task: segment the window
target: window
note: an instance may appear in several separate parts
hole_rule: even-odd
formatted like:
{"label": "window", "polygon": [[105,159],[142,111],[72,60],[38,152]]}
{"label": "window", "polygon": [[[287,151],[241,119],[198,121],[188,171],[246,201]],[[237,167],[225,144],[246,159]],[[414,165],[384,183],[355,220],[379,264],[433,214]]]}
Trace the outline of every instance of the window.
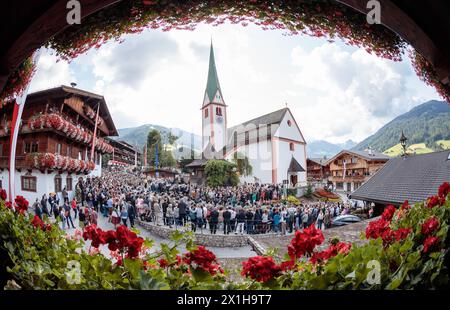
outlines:
{"label": "window", "polygon": [[21,179],[21,183],[22,191],[27,191],[36,192],[36,177],[30,176],[22,176]]}
{"label": "window", "polygon": [[56,146],[56,154],[61,155],[62,148],[62,144],[60,143],[59,142]]}
{"label": "window", "polygon": [[66,190],[68,191],[72,191],[72,178],[73,177],[69,176],[66,179]]}
{"label": "window", "polygon": [[30,153],[31,151],[31,143],[29,142],[24,142],[24,153]]}
{"label": "window", "polygon": [[38,152],[38,142],[32,142],[31,145],[31,152],[34,153]]}
{"label": "window", "polygon": [[249,133],[247,130],[245,133],[245,144],[248,145],[249,143]]}
{"label": "window", "polygon": [[289,127],[292,125],[291,120],[287,120],[287,123]]}
{"label": "window", "polygon": [[221,116],[222,116],[222,111],[220,107],[216,107],[216,115]]}
{"label": "window", "polygon": [[78,160],[81,160],[82,158],[82,153],[80,150],[78,153]]}
{"label": "window", "polygon": [[238,142],[237,132],[235,131],[233,135],[233,146],[236,147],[237,147],[237,140]]}
{"label": "window", "polygon": [[61,192],[62,190],[62,179],[60,175],[56,175],[54,179],[55,185],[55,192]]}
{"label": "window", "polygon": [[207,107],[204,111],[204,118],[208,118],[208,109]]}
{"label": "window", "polygon": [[290,151],[294,151],[295,149],[294,143],[292,142],[290,142],[289,145]]}
{"label": "window", "polygon": [[72,147],[71,146],[67,146],[67,152],[66,153],[68,157],[71,157],[72,151]]}
{"label": "window", "polygon": [[358,160],[356,157],[352,157],[351,159],[351,163],[354,164],[355,164],[359,161]]}

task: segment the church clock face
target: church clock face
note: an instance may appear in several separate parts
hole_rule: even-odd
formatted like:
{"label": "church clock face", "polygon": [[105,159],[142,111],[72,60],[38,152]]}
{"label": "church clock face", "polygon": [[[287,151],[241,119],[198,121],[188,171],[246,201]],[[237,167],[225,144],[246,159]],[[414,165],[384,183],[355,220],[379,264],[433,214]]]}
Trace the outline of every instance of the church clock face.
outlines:
{"label": "church clock face", "polygon": [[222,122],[223,124],[223,117],[221,116],[216,116],[216,119],[217,123],[221,124]]}

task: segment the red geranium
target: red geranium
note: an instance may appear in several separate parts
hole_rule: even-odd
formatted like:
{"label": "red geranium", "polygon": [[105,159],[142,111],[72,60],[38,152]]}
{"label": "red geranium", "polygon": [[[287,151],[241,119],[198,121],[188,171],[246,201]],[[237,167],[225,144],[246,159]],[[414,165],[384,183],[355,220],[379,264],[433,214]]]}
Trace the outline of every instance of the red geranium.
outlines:
{"label": "red geranium", "polygon": [[246,277],[250,277],[252,279],[263,283],[267,282],[272,279],[281,275],[281,267],[277,265],[274,261],[272,257],[255,256],[250,258],[246,261],[242,263],[243,267],[241,274]]}
{"label": "red geranium", "polygon": [[430,218],[426,221],[426,222],[422,224],[421,230],[422,234],[426,235],[430,235],[432,234],[439,228],[440,224],[438,219],[434,217]]}
{"label": "red geranium", "polygon": [[386,209],[384,211],[382,215],[382,219],[386,221],[391,221],[392,218],[396,210],[396,208],[392,205],[388,205]]}
{"label": "red geranium", "polygon": [[441,198],[437,196],[432,196],[428,198],[427,203],[427,207],[430,208],[444,204],[446,198],[442,197]]}
{"label": "red geranium", "polygon": [[98,248],[101,244],[105,244],[106,242],[106,233],[99,228],[94,224],[93,224],[84,228],[83,236],[84,240],[92,240],[91,245],[96,248]]}
{"label": "red geranium", "polygon": [[197,249],[192,251],[185,254],[184,255],[183,261],[195,269],[199,268],[211,274],[211,275],[215,275],[218,271],[222,273],[222,269],[217,262],[215,254],[208,250],[203,246],[199,246]]}
{"label": "red geranium", "polygon": [[369,238],[376,239],[382,236],[382,235],[385,231],[390,229],[389,227],[389,223],[385,220],[382,218],[378,220],[370,222],[366,229],[366,238]]}
{"label": "red geranium", "polygon": [[439,188],[438,192],[438,196],[442,198],[446,198],[447,196],[450,192],[450,184],[448,182],[444,182]]}
{"label": "red geranium", "polygon": [[15,207],[17,211],[21,214],[23,214],[27,211],[29,203],[28,202],[23,196],[17,196],[15,199]]}
{"label": "red geranium", "polygon": [[4,189],[0,189],[0,198],[4,201],[6,201],[7,197],[7,194],[5,190]]}
{"label": "red geranium", "polygon": [[408,200],[405,200],[401,207],[402,210],[407,210],[411,208],[411,206],[409,204]]}
{"label": "red geranium", "polygon": [[321,244],[324,240],[323,234],[321,230],[316,228],[313,223],[309,228],[304,229],[303,231],[297,230],[294,237],[288,247],[288,254],[293,260],[302,256],[306,254],[311,254],[316,246]]}
{"label": "red geranium", "polygon": [[13,209],[13,206],[11,202],[10,201],[6,201],[8,202],[5,202],[5,206],[9,209]]}
{"label": "red geranium", "polygon": [[423,246],[424,246],[423,251],[425,253],[436,251],[438,250],[438,245],[439,241],[440,241],[438,237],[430,236],[428,236],[425,240]]}
{"label": "red geranium", "polygon": [[315,252],[312,257],[311,256],[310,262],[314,263],[323,262],[341,253],[344,254],[348,254],[351,248],[351,243],[339,242],[335,243],[337,244],[332,244],[326,249],[320,252]]}
{"label": "red geranium", "polygon": [[45,230],[45,225],[43,221],[36,215],[35,215],[32,221],[31,220],[31,224],[35,227],[38,227],[42,229],[43,230]]}

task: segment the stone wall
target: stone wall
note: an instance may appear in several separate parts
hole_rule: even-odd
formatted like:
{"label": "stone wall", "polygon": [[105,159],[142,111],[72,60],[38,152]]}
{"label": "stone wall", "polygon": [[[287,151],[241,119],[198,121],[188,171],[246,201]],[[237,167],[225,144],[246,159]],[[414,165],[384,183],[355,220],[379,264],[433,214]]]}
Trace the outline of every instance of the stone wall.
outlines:
{"label": "stone wall", "polygon": [[[234,235],[236,234],[225,235],[219,234],[215,235],[207,234],[203,234],[198,231],[195,235],[196,244],[205,246],[210,247],[240,247],[250,245],[255,246],[249,242],[249,236],[245,235]],[[162,238],[168,239],[174,230],[175,229],[164,226],[160,226],[138,220],[137,223],[147,230],[151,233],[156,235]],[[185,228],[180,228],[181,231]]]}

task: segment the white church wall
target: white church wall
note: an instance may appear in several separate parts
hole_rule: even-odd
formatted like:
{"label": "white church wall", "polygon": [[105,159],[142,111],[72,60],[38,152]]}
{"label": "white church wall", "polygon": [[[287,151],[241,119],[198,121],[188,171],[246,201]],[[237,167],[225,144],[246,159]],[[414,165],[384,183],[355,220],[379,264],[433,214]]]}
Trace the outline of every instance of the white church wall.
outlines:
{"label": "white church wall", "polygon": [[[271,145],[271,141],[262,141],[259,143],[252,143],[248,145],[243,145],[237,148],[236,152],[243,154],[249,158],[249,161],[252,167],[252,174],[246,177],[242,176],[240,179],[241,183],[245,182],[250,183],[260,182],[261,183],[272,183],[272,168]],[[227,159],[230,160],[233,158],[234,151],[233,153],[227,155]]]}
{"label": "white church wall", "polygon": [[[293,155],[296,160],[306,171],[306,156],[305,145],[296,143],[294,145],[294,151],[290,151],[290,142],[282,140],[276,140],[277,154],[277,160],[276,158],[277,166],[277,182],[280,183],[287,179],[287,171]],[[306,172],[301,172],[297,174],[298,182],[301,186],[306,185]]]}
{"label": "white church wall", "polygon": [[[299,130],[296,125],[296,123],[293,116],[289,110],[288,110],[285,115],[280,125],[275,134],[275,136],[289,139],[302,142],[305,142]],[[290,127],[288,124],[288,120],[290,121],[291,125]]]}

